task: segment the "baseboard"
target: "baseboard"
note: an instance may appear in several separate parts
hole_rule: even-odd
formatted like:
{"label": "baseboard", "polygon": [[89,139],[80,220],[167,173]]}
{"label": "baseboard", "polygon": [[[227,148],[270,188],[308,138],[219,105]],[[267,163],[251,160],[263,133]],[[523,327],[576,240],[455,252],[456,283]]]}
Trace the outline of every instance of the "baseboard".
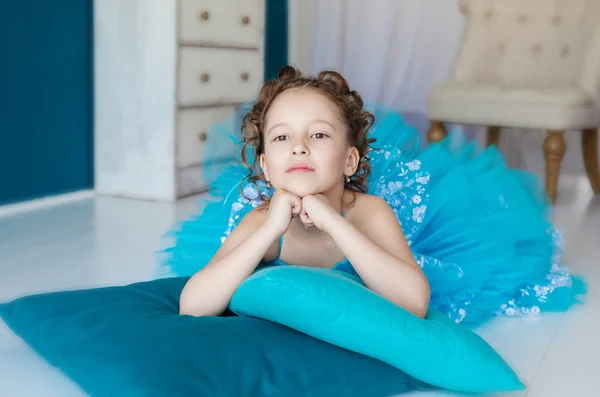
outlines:
{"label": "baseboard", "polygon": [[45,197],[37,199],[20,202],[12,204],[0,205],[0,217],[12,216],[17,214],[45,208],[91,198],[95,195],[94,190],[84,190],[63,194]]}

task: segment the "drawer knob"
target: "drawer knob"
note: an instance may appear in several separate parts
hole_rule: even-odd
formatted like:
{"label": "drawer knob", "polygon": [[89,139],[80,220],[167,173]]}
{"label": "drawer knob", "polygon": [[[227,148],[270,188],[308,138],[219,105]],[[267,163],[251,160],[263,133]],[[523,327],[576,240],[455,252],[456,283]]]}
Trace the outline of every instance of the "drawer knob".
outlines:
{"label": "drawer knob", "polygon": [[207,139],[207,133],[205,132],[203,132],[199,134],[199,137],[198,137],[201,142],[205,142]]}
{"label": "drawer knob", "polygon": [[243,25],[249,25],[250,21],[250,18],[247,16],[243,16],[245,17],[242,17],[241,21]]}
{"label": "drawer knob", "polygon": [[248,81],[249,77],[249,74],[246,72],[242,72],[244,73],[241,73],[240,77],[242,81]]}
{"label": "drawer knob", "polygon": [[210,15],[208,11],[202,11],[199,15],[200,19],[204,21],[210,20],[209,19]]}
{"label": "drawer knob", "polygon": [[204,73],[200,75],[200,81],[204,83],[209,81],[210,79],[210,77],[208,73]]}

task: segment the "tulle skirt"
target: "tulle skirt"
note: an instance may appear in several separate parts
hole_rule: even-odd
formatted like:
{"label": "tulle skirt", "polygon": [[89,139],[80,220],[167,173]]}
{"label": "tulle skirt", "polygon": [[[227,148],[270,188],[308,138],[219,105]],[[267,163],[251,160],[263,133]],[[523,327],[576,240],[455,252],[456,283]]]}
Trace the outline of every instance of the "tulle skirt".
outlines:
{"label": "tulle skirt", "polygon": [[[418,132],[403,121],[400,115],[383,107],[370,104],[368,109],[375,114],[376,121],[369,134],[376,139],[375,148],[369,155],[372,165],[368,193],[379,196],[388,202],[396,214],[416,259],[428,278],[431,288],[431,305],[455,321],[474,327],[496,316],[532,316],[547,311],[565,311],[580,300],[587,290],[582,278],[571,275],[562,262],[562,235],[551,223],[551,205],[540,182],[532,174],[508,168],[499,152],[493,146],[479,152],[474,142],[468,142],[461,134],[452,134],[445,140],[420,151]],[[249,171],[238,161],[217,160],[205,166],[205,178],[211,186],[210,197],[200,200],[198,213],[180,223],[168,234],[173,240],[171,246],[161,252],[160,276],[190,276],[208,263],[223,241],[246,214],[261,203],[260,194],[270,194],[265,185],[256,187],[244,181]],[[251,104],[242,107],[227,120],[212,127],[210,133],[212,145],[239,144],[241,119]]]}

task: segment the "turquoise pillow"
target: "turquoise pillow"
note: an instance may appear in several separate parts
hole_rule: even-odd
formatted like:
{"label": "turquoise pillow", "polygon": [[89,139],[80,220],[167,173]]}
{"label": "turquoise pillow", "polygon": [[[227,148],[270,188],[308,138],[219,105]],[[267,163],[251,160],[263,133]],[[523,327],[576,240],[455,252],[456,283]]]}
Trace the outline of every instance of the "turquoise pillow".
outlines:
{"label": "turquoise pillow", "polygon": [[282,324],[324,341],[383,361],[426,383],[453,390],[471,392],[492,392],[522,390],[524,386],[510,367],[492,347],[471,330],[452,321],[431,307],[425,319],[420,318],[394,304],[368,289],[358,278],[336,270],[290,266],[266,268],[255,273],[242,283],[235,293],[230,305],[231,310],[239,314],[268,320]]}
{"label": "turquoise pillow", "polygon": [[312,397],[342,397],[388,396],[408,391],[433,388],[414,379],[393,367],[371,358],[336,347],[275,323],[232,315],[217,317],[194,317],[178,315],[179,295],[188,278],[172,278],[123,286],[27,296],[0,306],[0,315],[11,329],[52,365],[61,370],[91,396],[154,397],[176,396],[247,397],[263,396]]}

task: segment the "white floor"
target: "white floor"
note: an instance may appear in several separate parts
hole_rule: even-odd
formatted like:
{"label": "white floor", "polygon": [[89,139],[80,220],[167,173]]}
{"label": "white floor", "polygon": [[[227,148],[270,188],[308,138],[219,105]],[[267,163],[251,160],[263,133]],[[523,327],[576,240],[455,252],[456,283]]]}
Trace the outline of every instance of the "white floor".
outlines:
{"label": "white floor", "polygon": [[[105,197],[98,197],[0,219],[0,302],[27,294],[71,288],[81,288],[128,283],[155,278],[156,261],[154,251],[160,248],[161,237],[174,221],[195,210],[195,199],[182,200],[175,205]],[[590,289],[587,303],[565,314],[555,314],[526,319],[498,319],[478,332],[505,357],[528,386],[526,391],[505,395],[519,397],[595,397],[600,395],[600,373],[597,366],[600,355],[600,297],[598,293],[600,285],[600,197],[593,197],[585,180],[563,178],[559,201],[556,207],[555,221],[565,232],[567,259],[573,271],[586,275]],[[72,397],[85,395],[59,372],[44,363],[2,323],[0,327],[0,396],[31,397],[53,396]],[[442,392],[412,393],[411,397],[438,397],[455,395]]]}

